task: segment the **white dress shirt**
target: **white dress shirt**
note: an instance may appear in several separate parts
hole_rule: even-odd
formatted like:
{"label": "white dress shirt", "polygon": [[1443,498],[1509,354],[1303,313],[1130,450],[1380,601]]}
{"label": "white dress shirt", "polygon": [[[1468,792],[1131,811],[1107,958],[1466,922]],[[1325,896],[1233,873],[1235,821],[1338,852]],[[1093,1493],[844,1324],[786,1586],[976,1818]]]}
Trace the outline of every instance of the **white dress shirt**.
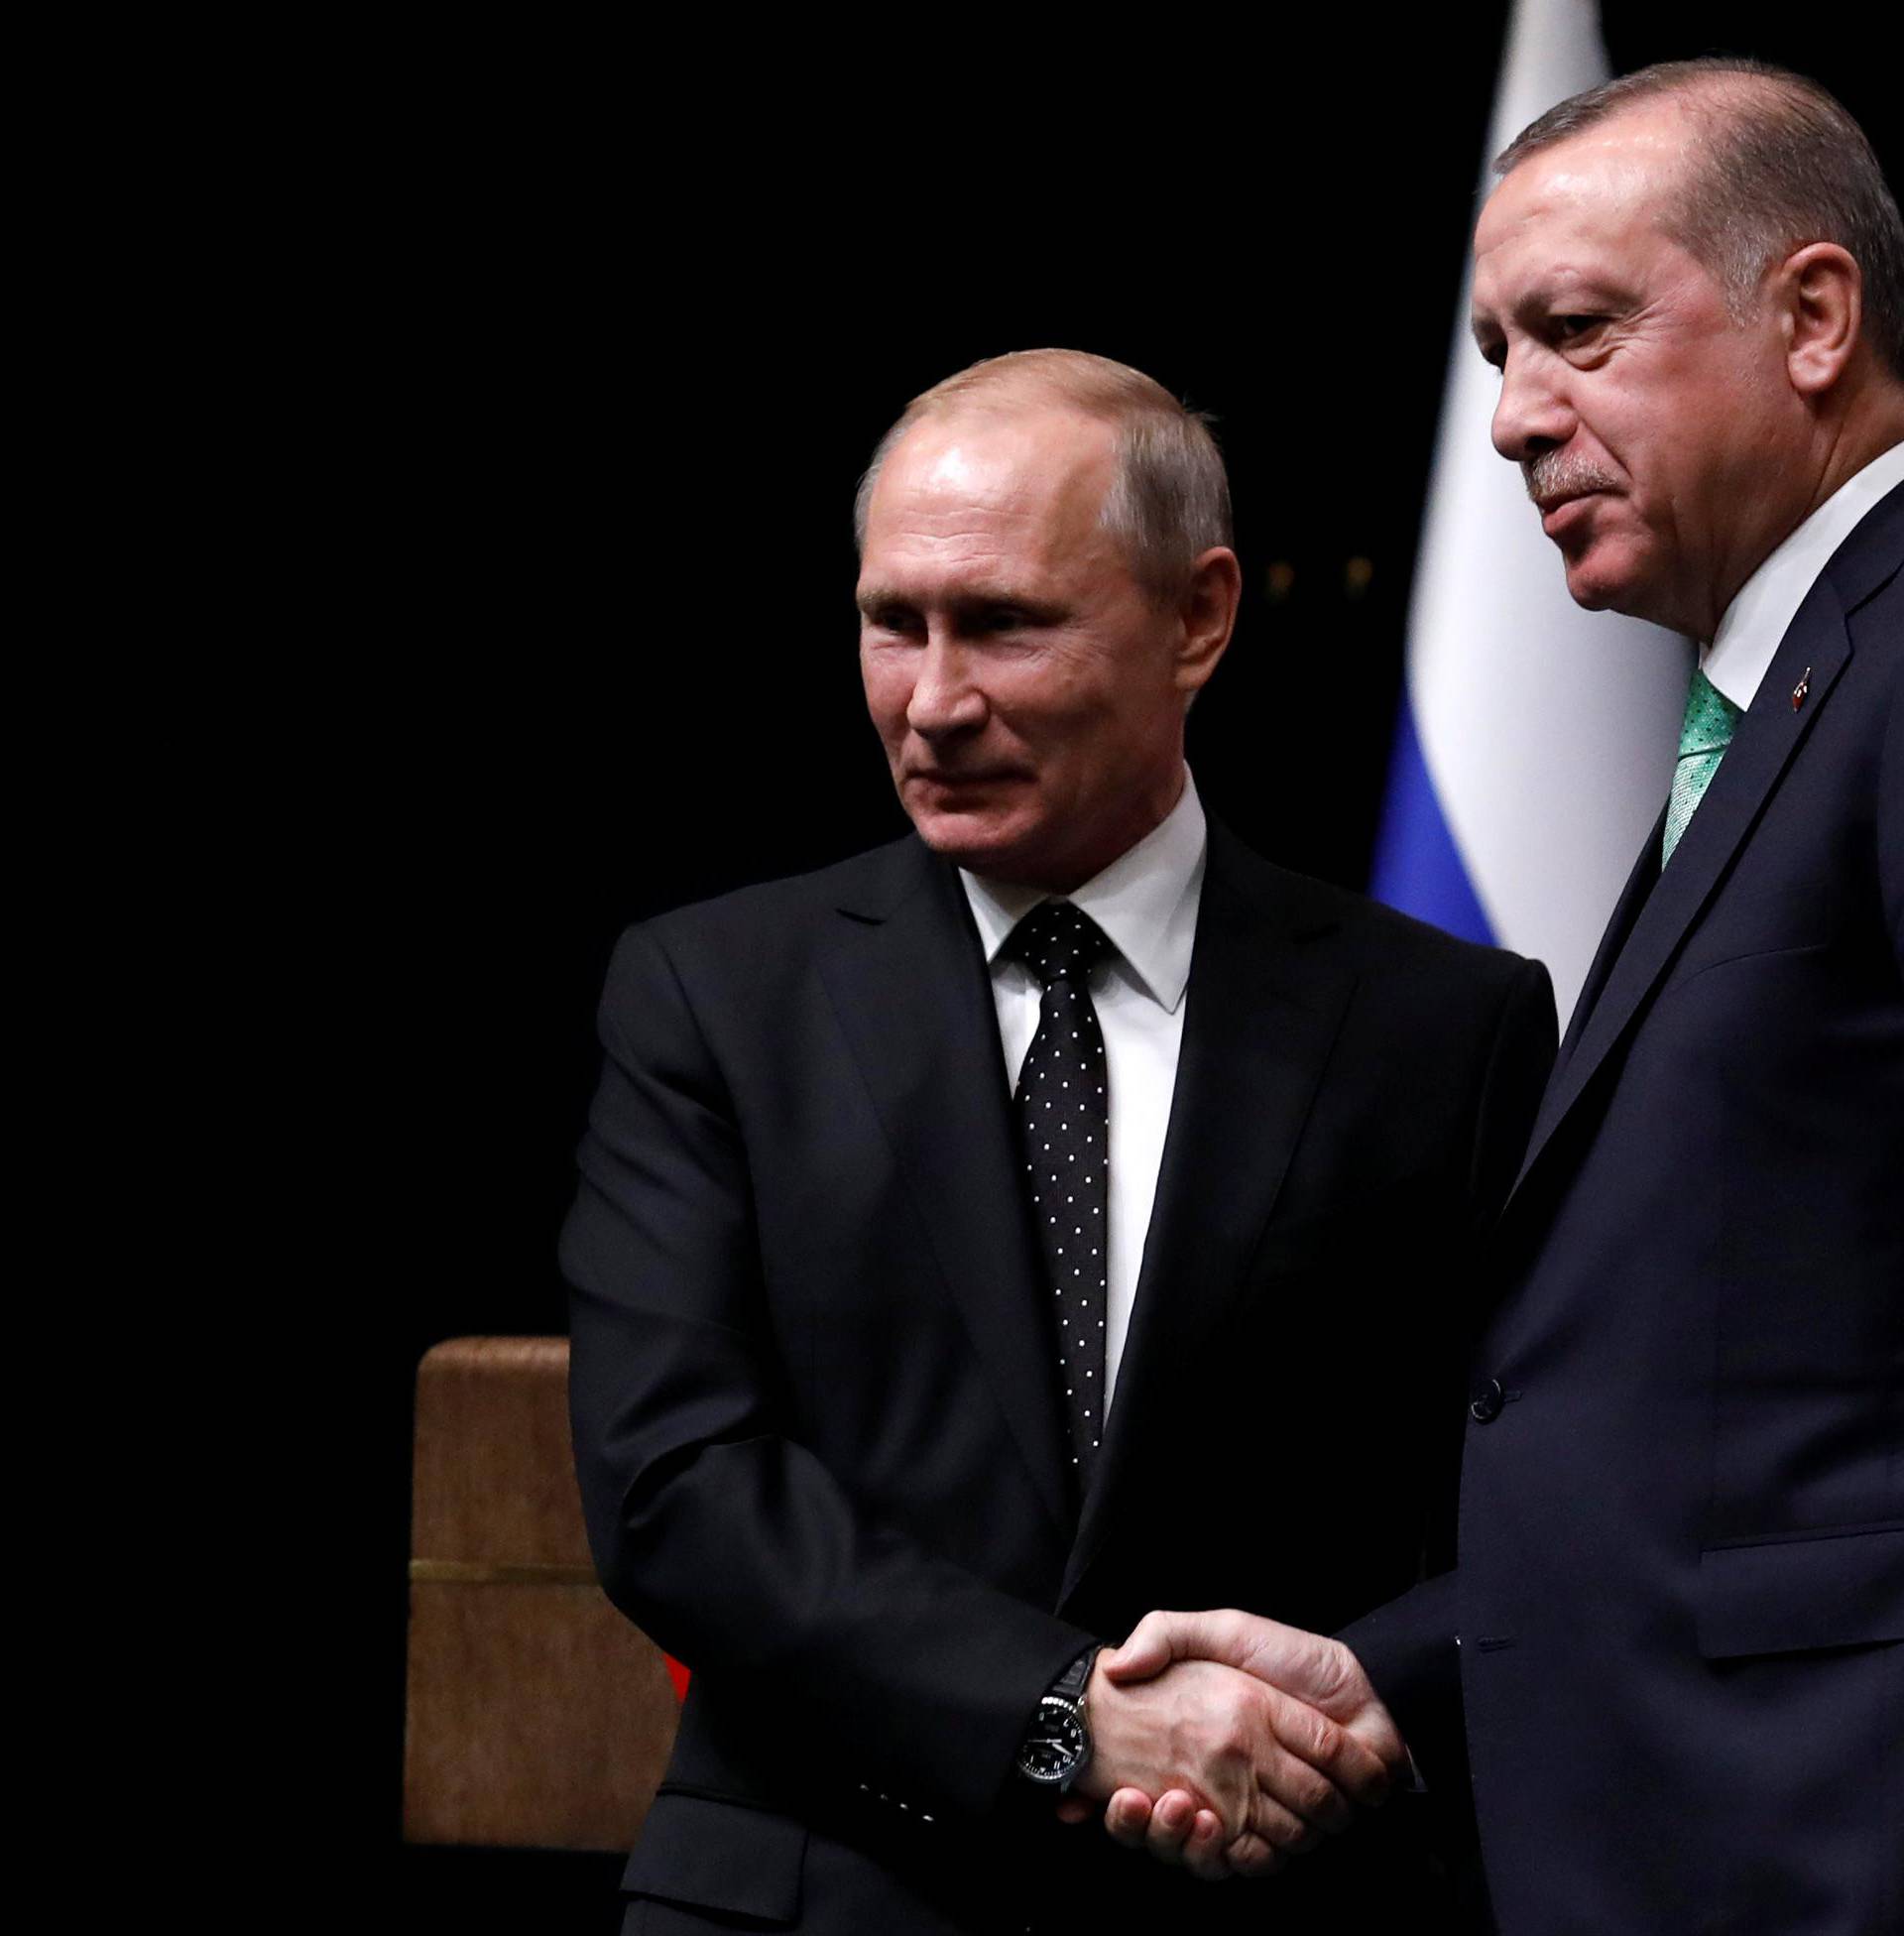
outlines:
{"label": "white dress shirt", "polygon": [[[1152,1210],[1176,1076],[1207,841],[1206,819],[1187,770],[1178,803],[1158,826],[1096,877],[1064,898],[1091,916],[1114,946],[1094,970],[1089,983],[1105,1045],[1109,1114],[1107,1303],[1105,1382],[1107,1413],[1113,1402]],[[999,952],[1018,921],[1049,895],[991,881],[961,870],[962,881],[987,954],[1009,1082],[1014,1087],[1037,1025],[1042,986],[1023,964]]]}
{"label": "white dress shirt", "polygon": [[1888,492],[1904,481],[1904,446],[1901,442],[1870,462],[1821,505],[1764,559],[1728,605],[1711,645],[1702,650],[1702,667],[1711,683],[1732,704],[1747,709],[1788,627],[1829,560],[1858,523]]}

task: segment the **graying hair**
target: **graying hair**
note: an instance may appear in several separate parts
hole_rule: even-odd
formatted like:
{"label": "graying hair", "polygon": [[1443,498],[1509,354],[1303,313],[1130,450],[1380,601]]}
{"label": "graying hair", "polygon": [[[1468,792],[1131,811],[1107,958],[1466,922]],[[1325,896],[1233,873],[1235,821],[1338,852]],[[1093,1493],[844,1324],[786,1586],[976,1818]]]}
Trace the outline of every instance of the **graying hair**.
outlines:
{"label": "graying hair", "polygon": [[1715,57],[1650,65],[1563,101],[1525,128],[1493,163],[1501,177],[1530,157],[1582,133],[1636,103],[1670,95],[1681,96],[1696,129],[1690,168],[1661,216],[1663,228],[1709,271],[1725,292],[1735,322],[1755,311],[1764,273],[1798,249],[1820,240],[1841,245],[1856,260],[1862,276],[1863,332],[1893,376],[1904,376],[1904,223],[1869,143],[1856,122],[1831,93],[1805,76],[1746,58]]}
{"label": "graying hair", "polygon": [[975,363],[914,398],[877,446],[855,496],[855,540],[863,554],[872,496],[886,460],[900,438],[927,416],[948,416],[963,408],[1008,410],[1031,400],[1056,403],[1112,424],[1116,430],[1116,473],[1100,515],[1102,528],[1119,544],[1141,589],[1159,606],[1173,606],[1186,594],[1195,560],[1210,548],[1232,544],[1231,499],[1225,466],[1205,414],[1189,410],[1150,378],[1128,366],[1082,351],[1044,349],[1010,353]]}

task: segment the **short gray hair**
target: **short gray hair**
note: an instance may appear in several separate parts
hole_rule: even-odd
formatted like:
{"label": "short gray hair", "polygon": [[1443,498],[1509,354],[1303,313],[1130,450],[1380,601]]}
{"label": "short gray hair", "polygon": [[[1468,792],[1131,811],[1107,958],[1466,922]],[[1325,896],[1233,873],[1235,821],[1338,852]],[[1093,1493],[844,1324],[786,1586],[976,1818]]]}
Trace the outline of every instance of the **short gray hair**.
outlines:
{"label": "short gray hair", "polygon": [[1686,176],[1662,216],[1662,226],[1720,282],[1735,321],[1753,312],[1765,270],[1811,242],[1840,244],[1858,262],[1862,281],[1863,333],[1893,376],[1904,376],[1904,223],[1867,138],[1836,97],[1806,76],[1746,58],[1713,57],[1648,66],[1563,101],[1524,129],[1493,163],[1496,176],[1638,103],[1664,96],[1680,96],[1693,120],[1695,139]]}
{"label": "short gray hair", "polygon": [[900,438],[925,417],[951,415],[963,408],[1008,410],[1031,403],[1059,404],[1114,425],[1116,432],[1116,473],[1101,514],[1102,527],[1119,543],[1138,583],[1156,604],[1168,607],[1184,597],[1195,560],[1210,548],[1232,544],[1232,513],[1227,473],[1206,415],[1187,409],[1151,378],[1128,366],[1090,353],[1058,349],[1012,352],[977,362],[915,397],[882,438],[858,487],[855,503],[856,542],[863,553],[871,500],[885,461]]}

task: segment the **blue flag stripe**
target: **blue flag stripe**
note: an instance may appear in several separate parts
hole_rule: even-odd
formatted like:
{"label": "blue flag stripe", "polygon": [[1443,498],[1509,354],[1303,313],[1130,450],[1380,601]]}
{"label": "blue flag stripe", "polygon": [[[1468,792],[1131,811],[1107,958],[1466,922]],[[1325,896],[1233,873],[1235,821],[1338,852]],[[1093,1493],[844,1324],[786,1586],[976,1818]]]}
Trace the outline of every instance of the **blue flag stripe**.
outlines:
{"label": "blue flag stripe", "polygon": [[1411,704],[1405,692],[1399,714],[1369,889],[1375,899],[1469,940],[1492,946],[1497,939],[1481,906],[1443,812],[1416,732]]}

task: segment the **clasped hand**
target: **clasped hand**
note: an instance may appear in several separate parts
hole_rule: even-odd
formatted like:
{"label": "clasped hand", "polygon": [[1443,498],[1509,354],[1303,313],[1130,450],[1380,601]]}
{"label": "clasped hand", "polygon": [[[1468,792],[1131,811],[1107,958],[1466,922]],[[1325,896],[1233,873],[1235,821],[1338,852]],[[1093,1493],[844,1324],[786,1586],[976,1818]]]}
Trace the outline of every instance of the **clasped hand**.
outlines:
{"label": "clasped hand", "polygon": [[1195,1614],[1152,1613],[1122,1646],[1100,1652],[1085,1698],[1094,1747],[1091,1763],[1059,1811],[1066,1821],[1085,1821],[1100,1802],[1112,1838],[1210,1879],[1271,1874],[1320,1838],[1348,1827],[1357,1805],[1378,1806],[1408,1759],[1399,1733],[1352,1653],[1339,1642],[1234,1610]]}

